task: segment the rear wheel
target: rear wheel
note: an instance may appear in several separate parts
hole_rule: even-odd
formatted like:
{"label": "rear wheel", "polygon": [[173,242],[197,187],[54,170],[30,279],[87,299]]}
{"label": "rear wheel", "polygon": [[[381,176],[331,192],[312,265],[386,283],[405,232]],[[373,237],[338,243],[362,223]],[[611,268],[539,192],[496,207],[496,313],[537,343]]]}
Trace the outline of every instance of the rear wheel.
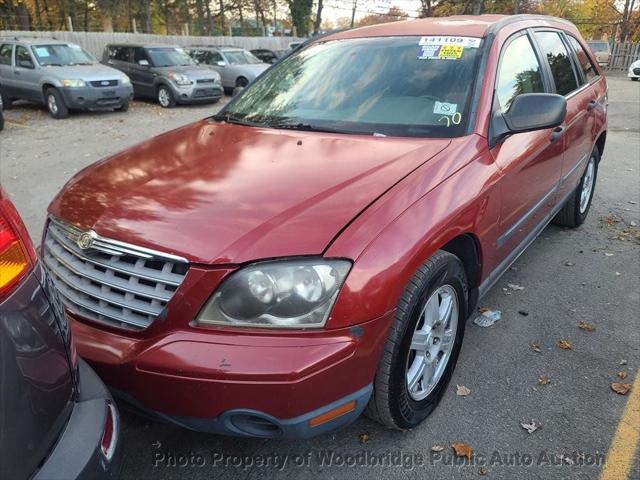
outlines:
{"label": "rear wheel", "polygon": [[389,331],[381,361],[374,382],[374,391],[366,412],[368,416],[388,427],[396,429],[408,429],[416,426],[429,416],[442,397],[453,372],[461,348],[468,306],[467,301],[468,287],[463,265],[457,257],[447,252],[439,251],[416,271],[406,288],[399,302],[394,322]]}
{"label": "rear wheel", "polygon": [[574,228],[580,226],[585,220],[588,214],[592,201],[595,188],[599,159],[599,151],[595,147],[590,156],[585,170],[578,186],[570,196],[563,207],[554,219],[554,223],[558,225]]}
{"label": "rear wheel", "polygon": [[51,117],[58,119],[63,119],[69,117],[69,111],[62,95],[57,89],[53,88],[48,88],[45,93],[45,100],[48,111]]}
{"label": "rear wheel", "polygon": [[172,108],[176,105],[176,101],[174,96],[171,90],[167,86],[161,85],[158,89],[157,94],[157,98],[160,105],[164,108]]}

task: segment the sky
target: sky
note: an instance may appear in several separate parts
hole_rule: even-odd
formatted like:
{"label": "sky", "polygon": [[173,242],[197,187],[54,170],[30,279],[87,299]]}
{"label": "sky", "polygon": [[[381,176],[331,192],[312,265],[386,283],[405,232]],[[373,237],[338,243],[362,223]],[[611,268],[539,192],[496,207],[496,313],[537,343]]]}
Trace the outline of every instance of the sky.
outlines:
{"label": "sky", "polygon": [[[406,12],[411,16],[416,17],[420,4],[420,0],[357,0],[356,19],[361,18],[370,14],[376,14],[386,13],[390,7],[395,6]],[[333,22],[337,19],[343,17],[351,17],[353,5],[353,0],[324,0],[323,7],[322,17]],[[315,12],[315,4],[314,6],[314,14]]]}

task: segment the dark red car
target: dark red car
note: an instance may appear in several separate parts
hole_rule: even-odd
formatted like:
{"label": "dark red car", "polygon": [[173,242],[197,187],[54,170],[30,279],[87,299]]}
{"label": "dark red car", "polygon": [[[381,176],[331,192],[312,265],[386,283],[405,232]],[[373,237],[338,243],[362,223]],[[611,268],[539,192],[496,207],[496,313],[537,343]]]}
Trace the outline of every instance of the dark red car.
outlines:
{"label": "dark red car", "polygon": [[332,430],[353,421],[364,410],[388,427],[413,428],[429,415],[443,394],[460,352],[465,323],[478,301],[551,220],[571,228],[582,224],[588,212],[606,136],[607,85],[602,73],[573,24],[546,16],[482,16],[429,19],[374,26],[337,33],[312,42],[271,68],[215,116],[162,135],[91,166],[75,176],[51,203],[43,246],[44,258],[69,311],[79,351],[120,397],[159,417],[192,429],[258,437],[307,437]]}

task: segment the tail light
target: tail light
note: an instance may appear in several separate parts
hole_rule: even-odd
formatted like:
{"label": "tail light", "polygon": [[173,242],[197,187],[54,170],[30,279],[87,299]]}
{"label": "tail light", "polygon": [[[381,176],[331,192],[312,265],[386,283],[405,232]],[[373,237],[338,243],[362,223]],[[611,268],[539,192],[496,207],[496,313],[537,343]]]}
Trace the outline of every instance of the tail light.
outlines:
{"label": "tail light", "polygon": [[26,229],[17,211],[4,190],[0,186],[0,301],[7,297],[20,281],[32,268],[36,260],[36,254]]}

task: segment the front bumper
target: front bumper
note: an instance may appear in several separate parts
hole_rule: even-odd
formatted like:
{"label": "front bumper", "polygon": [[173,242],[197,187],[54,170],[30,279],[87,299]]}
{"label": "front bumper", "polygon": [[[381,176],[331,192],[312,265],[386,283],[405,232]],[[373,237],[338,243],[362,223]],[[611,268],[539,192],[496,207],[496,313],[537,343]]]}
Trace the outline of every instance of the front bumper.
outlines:
{"label": "front bumper", "polygon": [[[350,328],[292,333],[259,331],[247,332],[198,328],[172,331],[159,338],[140,339],[107,332],[72,318],[71,323],[79,354],[89,361],[109,386],[131,404],[151,415],[194,430],[252,437],[307,438],[339,428],[355,420],[365,407],[371,393],[371,386],[393,313],[389,313],[379,318]],[[315,419],[326,415],[332,418],[320,424]],[[339,409],[345,410],[339,415],[332,416]]]}
{"label": "front bumper", "polygon": [[[109,392],[93,370],[84,361],[79,362],[79,397],[73,408],[70,418],[55,447],[32,480],[104,480],[117,478],[121,467],[122,449],[119,440],[119,416]],[[101,447],[106,424],[109,416],[112,428],[109,456],[105,456]]]}
{"label": "front bumper", "polygon": [[177,85],[171,81],[171,87],[173,91],[176,101],[181,104],[185,104],[206,103],[218,101],[224,94],[222,86],[218,83],[192,84],[194,85],[182,86]]}
{"label": "front bumper", "polygon": [[133,98],[133,89],[131,85],[122,85],[118,86],[100,88],[96,87],[61,88],[67,107],[77,109],[119,108]]}

